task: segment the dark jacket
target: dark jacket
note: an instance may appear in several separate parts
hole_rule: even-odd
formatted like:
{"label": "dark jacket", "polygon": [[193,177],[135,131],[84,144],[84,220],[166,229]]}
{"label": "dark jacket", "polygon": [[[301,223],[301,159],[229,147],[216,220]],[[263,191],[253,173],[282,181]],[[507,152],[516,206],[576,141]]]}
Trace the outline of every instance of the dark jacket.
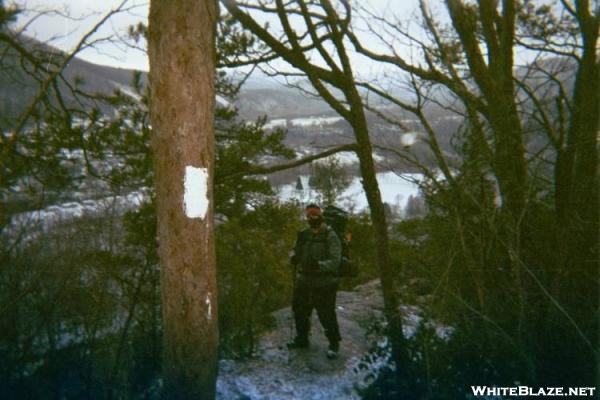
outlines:
{"label": "dark jacket", "polygon": [[291,259],[292,264],[296,266],[298,277],[302,282],[316,286],[324,286],[337,283],[339,282],[339,269],[342,252],[342,246],[340,240],[335,232],[328,225],[323,225],[317,233],[314,233],[312,229],[308,228],[298,233],[298,235]]}

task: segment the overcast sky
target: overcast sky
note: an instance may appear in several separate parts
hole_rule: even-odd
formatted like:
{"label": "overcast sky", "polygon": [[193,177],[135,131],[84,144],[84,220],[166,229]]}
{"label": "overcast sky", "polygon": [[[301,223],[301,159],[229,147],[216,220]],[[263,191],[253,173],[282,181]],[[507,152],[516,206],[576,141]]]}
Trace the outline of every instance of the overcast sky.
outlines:
{"label": "overcast sky", "polygon": [[[28,10],[57,10],[61,13],[51,13],[35,20],[28,29],[27,33],[43,41],[48,41],[55,46],[63,50],[68,51],[74,47],[80,38],[108,12],[121,4],[123,0],[13,0],[13,2]],[[148,70],[148,61],[145,53],[122,44],[100,43],[93,48],[88,49],[81,53],[80,57],[91,62],[118,67]],[[129,26],[142,22],[147,23],[149,0],[127,0],[126,5],[127,11],[117,14],[94,35],[94,40],[109,37],[115,34],[125,36]],[[360,4],[368,6],[379,11],[392,12],[408,19],[418,0],[363,0]],[[20,22],[26,21],[33,13],[25,13]],[[367,66],[357,62],[356,69],[367,69]],[[70,19],[61,14],[68,14]]]}
{"label": "overcast sky", "polygon": [[[13,2],[31,12],[24,13],[20,21],[21,24],[39,11],[48,11],[55,10],[59,13],[53,12],[36,19],[27,30],[28,34],[42,41],[47,41],[62,50],[69,51],[76,45],[80,38],[96,24],[107,13],[121,4],[124,0],[17,0]],[[80,53],[80,57],[90,62],[118,67],[148,70],[147,58],[145,53],[119,43],[112,43],[102,42],[93,48],[89,48]],[[141,22],[147,22],[149,0],[127,0],[124,11],[111,17],[109,21],[101,27],[91,40],[101,39],[117,35],[126,36],[128,27]]]}

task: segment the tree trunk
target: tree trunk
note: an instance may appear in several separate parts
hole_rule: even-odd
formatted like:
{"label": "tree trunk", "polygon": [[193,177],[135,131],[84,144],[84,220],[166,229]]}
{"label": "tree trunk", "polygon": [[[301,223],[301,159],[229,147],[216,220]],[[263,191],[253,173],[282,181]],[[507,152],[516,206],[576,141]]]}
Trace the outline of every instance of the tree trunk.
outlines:
{"label": "tree trunk", "polygon": [[[600,301],[599,280],[600,276],[599,263],[599,223],[598,134],[600,119],[600,66],[597,53],[600,19],[592,14],[588,2],[577,2],[578,18],[581,31],[583,50],[578,66],[574,87],[569,128],[565,145],[559,149],[555,169],[555,204],[562,248],[563,265],[560,301],[589,336],[590,342],[597,345],[600,340],[600,326],[597,316]],[[597,378],[600,383],[600,359],[597,352],[595,361]],[[589,365],[581,369],[588,369],[593,368]]]}
{"label": "tree trunk", "polygon": [[497,101],[489,108],[495,108],[499,111],[490,112],[489,120],[495,137],[495,154],[494,167],[503,201],[502,207],[510,214],[512,224],[515,229],[518,222],[523,216],[525,211],[527,191],[527,171],[521,125],[517,111],[513,101]]}
{"label": "tree trunk", "polygon": [[513,57],[516,13],[516,2],[512,0],[504,1],[502,5],[502,15],[497,14],[497,2],[478,2],[479,22],[484,33],[484,42],[489,52],[486,58],[481,50],[481,38],[476,35],[478,24],[466,2],[461,0],[445,0],[453,26],[459,36],[473,80],[481,92],[481,97],[487,105],[488,110],[485,116],[489,123],[495,138],[495,154],[494,167],[503,201],[502,208],[507,211],[514,233],[518,235],[518,224],[525,211],[527,187],[527,171],[521,124],[516,104],[513,73],[514,61]]}
{"label": "tree trunk", "polygon": [[576,241],[570,255],[586,264],[586,269],[593,268],[597,263],[598,229],[598,179],[597,170],[598,166],[597,137],[600,119],[600,65],[597,60],[598,22],[589,16],[582,21],[583,51],[576,77],[573,98],[573,109],[566,147],[557,161],[556,202],[557,212],[561,226],[572,230],[569,235]]}
{"label": "tree trunk", "polygon": [[152,147],[154,154],[154,164],[157,205],[161,295],[163,326],[163,372],[165,397],[179,399],[214,399],[216,385],[218,336],[215,261],[213,226],[214,126],[215,37],[218,4],[212,0],[152,0],[150,8],[148,44],[150,65],[151,117],[153,128]]}
{"label": "tree trunk", "polygon": [[356,104],[352,113],[354,117],[351,123],[358,146],[357,153],[363,186],[369,206],[372,222],[375,230],[377,259],[384,303],[384,313],[388,323],[388,330],[387,334],[391,344],[392,352],[392,358],[395,364],[398,382],[407,399],[414,395],[408,368],[410,363],[403,331],[402,317],[399,308],[399,304],[394,284],[396,276],[392,262],[389,249],[388,225],[376,175],[376,170],[372,154],[372,147],[368,132],[367,122],[359,93],[352,87],[347,95],[351,104]]}

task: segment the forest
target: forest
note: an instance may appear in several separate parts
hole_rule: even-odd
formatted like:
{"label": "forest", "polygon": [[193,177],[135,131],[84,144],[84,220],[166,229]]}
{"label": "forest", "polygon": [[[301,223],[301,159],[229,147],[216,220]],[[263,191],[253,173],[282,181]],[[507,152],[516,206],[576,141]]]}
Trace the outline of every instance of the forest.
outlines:
{"label": "forest", "polygon": [[[404,2],[332,0],[111,0],[82,16],[60,1],[0,0],[0,399],[326,399],[434,399],[515,398],[510,389],[582,389],[579,396],[597,398],[600,385],[599,143],[600,129],[600,3],[596,0],[413,0]],[[330,362],[318,351],[325,343],[315,316],[310,351],[284,349],[294,330],[291,305],[298,278],[289,256],[306,225],[307,204],[336,205],[349,213],[344,233],[356,275],[340,278],[337,308],[342,339],[339,359]],[[106,46],[143,54],[144,66],[122,67]],[[53,23],[72,27],[57,35],[39,35]]]}

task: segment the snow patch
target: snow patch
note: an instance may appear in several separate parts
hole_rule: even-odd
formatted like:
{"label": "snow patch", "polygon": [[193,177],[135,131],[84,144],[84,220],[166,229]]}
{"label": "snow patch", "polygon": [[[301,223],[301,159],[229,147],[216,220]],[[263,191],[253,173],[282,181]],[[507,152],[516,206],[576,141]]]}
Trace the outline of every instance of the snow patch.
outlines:
{"label": "snow patch", "polygon": [[[360,163],[358,157],[355,152],[342,152],[318,161],[317,162],[325,163],[329,160],[333,158],[338,160],[342,165],[352,165]],[[375,153],[372,153],[372,156],[375,162],[382,162],[385,158]]]}
{"label": "snow patch", "polygon": [[223,107],[230,108],[232,107],[232,104],[222,96],[220,95],[216,95],[215,99],[217,103]]}
{"label": "snow patch", "polygon": [[[310,399],[314,400],[339,399],[360,399],[362,390],[366,388],[387,368],[391,367],[389,361],[391,354],[388,340],[377,333],[370,333],[368,328],[378,321],[385,323],[383,315],[383,302],[380,283],[376,280],[356,287],[352,292],[338,291],[337,310],[342,338],[339,359],[329,361],[325,356],[328,344],[315,315],[311,316],[312,324],[309,349],[288,352],[284,345],[294,335],[290,330],[293,316],[289,307],[272,313],[275,320],[274,329],[263,334],[258,342],[255,357],[245,360],[222,359],[219,363],[219,375],[217,383],[217,400],[237,399],[258,400],[283,400]],[[419,306],[404,305],[400,307],[406,337],[413,336],[423,319]],[[451,334],[451,328],[445,327],[434,321],[426,321],[447,334]]]}
{"label": "snow patch", "polygon": [[402,135],[400,141],[401,139],[401,144],[405,147],[409,147],[415,144],[417,141],[425,139],[425,135],[423,133],[419,132],[407,132]]}
{"label": "snow patch", "polygon": [[140,188],[140,190],[134,191],[125,195],[111,196],[95,199],[87,199],[80,202],[73,201],[51,205],[41,209],[15,214],[11,217],[10,222],[3,232],[8,237],[19,235],[21,232],[28,231],[28,235],[22,239],[22,243],[27,243],[39,237],[39,235],[50,232],[57,224],[67,222],[71,220],[85,216],[91,216],[100,215],[106,212],[110,212],[123,213],[130,210],[135,210],[139,208],[141,204],[148,201],[150,197],[148,188]]}
{"label": "snow patch", "polygon": [[[424,175],[416,173],[398,174],[391,172],[384,172],[377,174],[377,179],[379,183],[379,187],[383,201],[391,206],[401,210],[405,209],[411,196],[415,197],[419,195],[419,182],[424,179]],[[341,195],[338,200],[340,206],[356,211],[363,211],[368,210],[368,204],[364,190],[361,181],[360,177],[355,177],[350,185]],[[283,201],[299,200],[303,202],[317,200],[317,194],[308,184],[309,176],[300,176],[303,187],[303,190],[296,190],[296,182],[281,186],[279,190],[279,197]]]}
{"label": "snow patch", "polygon": [[279,127],[282,128],[287,128],[287,120],[285,119],[273,119],[266,123],[263,127],[265,129],[274,129]]}
{"label": "snow patch", "polygon": [[111,82],[120,92],[136,101],[141,101],[142,97],[139,93],[136,92],[132,87],[125,85],[119,83],[115,81],[111,81]]}
{"label": "snow patch", "polygon": [[322,126],[323,125],[329,125],[334,124],[342,120],[342,117],[337,116],[335,117],[317,117],[297,118],[291,120],[291,124],[295,126],[300,126],[305,127],[318,125]]}
{"label": "snow patch", "polygon": [[204,219],[208,210],[209,202],[207,194],[208,190],[208,172],[207,168],[199,168],[186,165],[184,181],[184,207],[185,213],[188,218],[199,218]]}

